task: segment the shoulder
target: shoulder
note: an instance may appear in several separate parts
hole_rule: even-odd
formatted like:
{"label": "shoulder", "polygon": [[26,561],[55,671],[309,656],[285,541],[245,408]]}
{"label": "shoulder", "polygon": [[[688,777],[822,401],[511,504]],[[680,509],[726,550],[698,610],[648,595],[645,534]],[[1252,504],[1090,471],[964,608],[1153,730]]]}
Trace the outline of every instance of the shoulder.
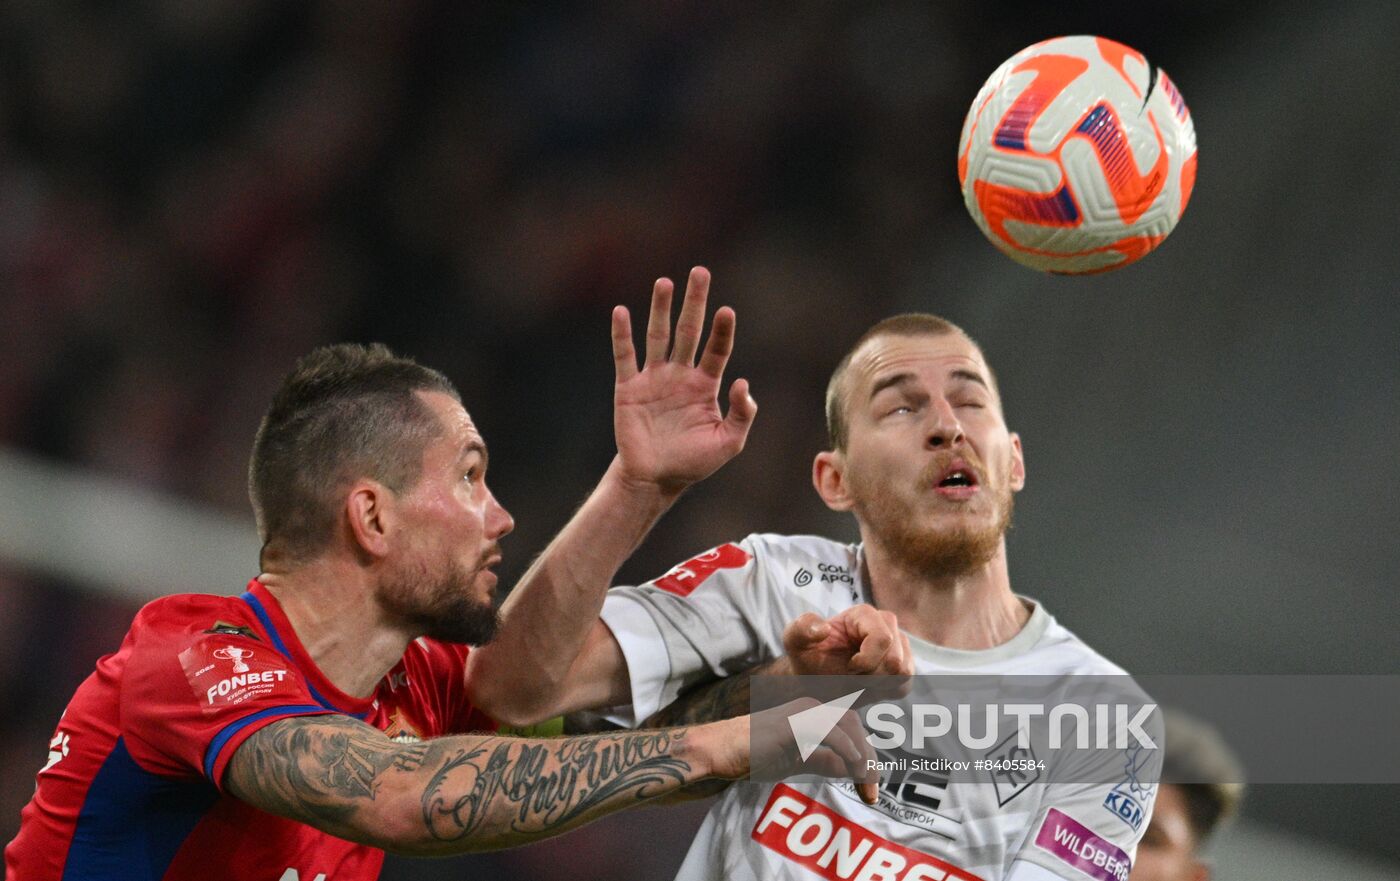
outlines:
{"label": "shoulder", "polygon": [[814,611],[827,617],[859,601],[861,591],[859,546],[810,535],[753,534],[744,539],[745,545],[751,548],[762,573],[763,585],[773,598],[774,611],[782,625],[806,611]]}
{"label": "shoulder", "polygon": [[158,598],[148,603],[140,609],[133,620],[131,631],[133,637],[157,640],[169,638],[193,637],[202,633],[245,636],[256,638],[255,617],[245,603],[235,597],[200,594],[178,594]]}
{"label": "shoulder", "polygon": [[119,679],[122,730],[161,754],[177,755],[185,746],[175,741],[180,737],[193,737],[220,718],[222,712],[238,712],[257,705],[254,698],[299,687],[300,674],[268,639],[249,606],[237,597],[186,594],[166,596],[150,602],[137,613],[124,645],[107,669]]}
{"label": "shoulder", "polygon": [[743,539],[740,546],[753,555],[756,561],[771,569],[781,569],[787,566],[814,566],[822,564],[851,567],[857,559],[857,545],[846,544],[822,537],[809,535],[784,535],[769,533],[753,533]]}
{"label": "shoulder", "polygon": [[245,603],[236,597],[195,594],[182,594],[162,597],[150,602],[136,614],[122,647],[126,667],[135,676],[152,675],[155,682],[173,676],[194,662],[193,654],[208,654],[222,647],[245,646],[245,653],[272,654],[255,616]]}
{"label": "shoulder", "polygon": [[1037,648],[1041,657],[1038,662],[1044,664],[1049,658],[1049,665],[1059,672],[1081,675],[1128,676],[1127,670],[1091,647],[1076,634],[1051,615],[1049,622]]}

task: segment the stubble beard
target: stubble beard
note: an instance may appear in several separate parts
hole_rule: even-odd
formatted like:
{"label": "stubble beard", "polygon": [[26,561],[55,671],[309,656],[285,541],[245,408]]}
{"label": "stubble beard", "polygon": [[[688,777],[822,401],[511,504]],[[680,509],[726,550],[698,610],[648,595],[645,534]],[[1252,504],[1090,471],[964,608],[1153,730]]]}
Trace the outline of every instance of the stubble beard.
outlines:
{"label": "stubble beard", "polygon": [[860,513],[873,535],[901,566],[931,577],[942,578],[962,576],[979,569],[994,558],[1011,523],[1014,505],[1013,494],[1008,484],[995,490],[996,516],[985,527],[962,523],[949,528],[929,528],[913,506],[888,494],[876,494],[874,502],[864,506]]}
{"label": "stubble beard", "polygon": [[469,571],[454,559],[447,564],[445,570],[435,575],[420,568],[397,573],[382,584],[378,593],[380,603],[386,611],[416,633],[440,641],[478,646],[490,642],[500,627],[499,602],[495,599],[482,602],[474,597],[472,589],[477,576],[486,568],[483,564]]}

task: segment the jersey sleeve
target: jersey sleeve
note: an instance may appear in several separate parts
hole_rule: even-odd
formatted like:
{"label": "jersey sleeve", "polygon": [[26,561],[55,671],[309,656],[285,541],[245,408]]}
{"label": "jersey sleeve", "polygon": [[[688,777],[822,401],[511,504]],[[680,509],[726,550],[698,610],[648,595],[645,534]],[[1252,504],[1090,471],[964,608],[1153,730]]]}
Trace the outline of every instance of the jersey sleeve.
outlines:
{"label": "jersey sleeve", "polygon": [[268,644],[251,636],[223,633],[191,633],[149,625],[138,633],[123,681],[120,703],[121,731],[133,759],[152,772],[172,776],[202,776],[221,789],[223,772],[234,751],[253,733],[272,722],[288,717],[337,712],[318,703],[294,664]]}
{"label": "jersey sleeve", "polygon": [[[1013,859],[1006,881],[1037,881],[1041,879],[1065,879],[1069,881],[1128,881],[1137,846],[1150,820],[1161,770],[1161,749],[1144,749],[1135,745],[1125,749],[1096,749],[1073,751],[1052,772],[1052,782],[1043,787],[1039,809],[1025,841]],[[1158,745],[1164,743],[1159,724],[1154,724],[1150,736]]]}
{"label": "jersey sleeve", "polygon": [[632,728],[671,702],[687,687],[746,669],[780,652],[764,623],[770,615],[771,598],[763,582],[764,556],[753,536],[739,543],[721,545],[678,565],[660,577],[642,585],[615,588],[607,595],[601,616],[617,640],[626,661],[632,700],[628,706],[610,708],[605,714],[609,720]]}
{"label": "jersey sleeve", "polygon": [[1151,812],[1152,798],[1138,797],[1147,803],[1142,809],[1142,826],[1134,830],[1105,803],[1112,787],[1083,785],[1071,786],[1052,785],[1025,843],[1013,860],[1007,881],[1030,881],[1042,878],[1107,881],[1128,881],[1137,846]]}

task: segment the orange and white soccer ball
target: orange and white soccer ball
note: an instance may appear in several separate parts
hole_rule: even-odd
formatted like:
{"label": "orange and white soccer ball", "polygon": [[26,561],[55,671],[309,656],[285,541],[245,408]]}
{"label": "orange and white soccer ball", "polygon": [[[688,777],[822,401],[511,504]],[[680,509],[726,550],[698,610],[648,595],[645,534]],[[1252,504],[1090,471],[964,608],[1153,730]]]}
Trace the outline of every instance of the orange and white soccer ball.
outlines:
{"label": "orange and white soccer ball", "polygon": [[1188,202],[1196,178],[1197,152],[1193,123],[1182,96],[1165,72],[1151,66],[1140,52],[1101,36],[1068,36],[1040,42],[1016,54],[997,69],[980,90],[965,120],[959,146],[958,173],[966,206],[985,235],[1000,250],[1025,266],[1056,273],[1078,274],[1108,271],[1135,261],[1158,246],[1177,223]]}

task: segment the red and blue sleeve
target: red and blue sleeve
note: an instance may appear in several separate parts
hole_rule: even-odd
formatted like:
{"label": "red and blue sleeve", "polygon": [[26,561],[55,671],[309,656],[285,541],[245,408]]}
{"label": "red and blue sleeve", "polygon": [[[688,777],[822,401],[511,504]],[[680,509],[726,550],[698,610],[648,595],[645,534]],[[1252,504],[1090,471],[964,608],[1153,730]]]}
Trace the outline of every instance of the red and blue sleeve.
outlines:
{"label": "red and blue sleeve", "polygon": [[235,750],[251,735],[272,722],[289,717],[337,712],[317,702],[297,668],[283,655],[261,640],[237,634],[211,633],[177,634],[146,633],[133,647],[121,699],[121,727],[134,761],[153,772],[176,776],[201,775],[220,788],[224,771]]}

